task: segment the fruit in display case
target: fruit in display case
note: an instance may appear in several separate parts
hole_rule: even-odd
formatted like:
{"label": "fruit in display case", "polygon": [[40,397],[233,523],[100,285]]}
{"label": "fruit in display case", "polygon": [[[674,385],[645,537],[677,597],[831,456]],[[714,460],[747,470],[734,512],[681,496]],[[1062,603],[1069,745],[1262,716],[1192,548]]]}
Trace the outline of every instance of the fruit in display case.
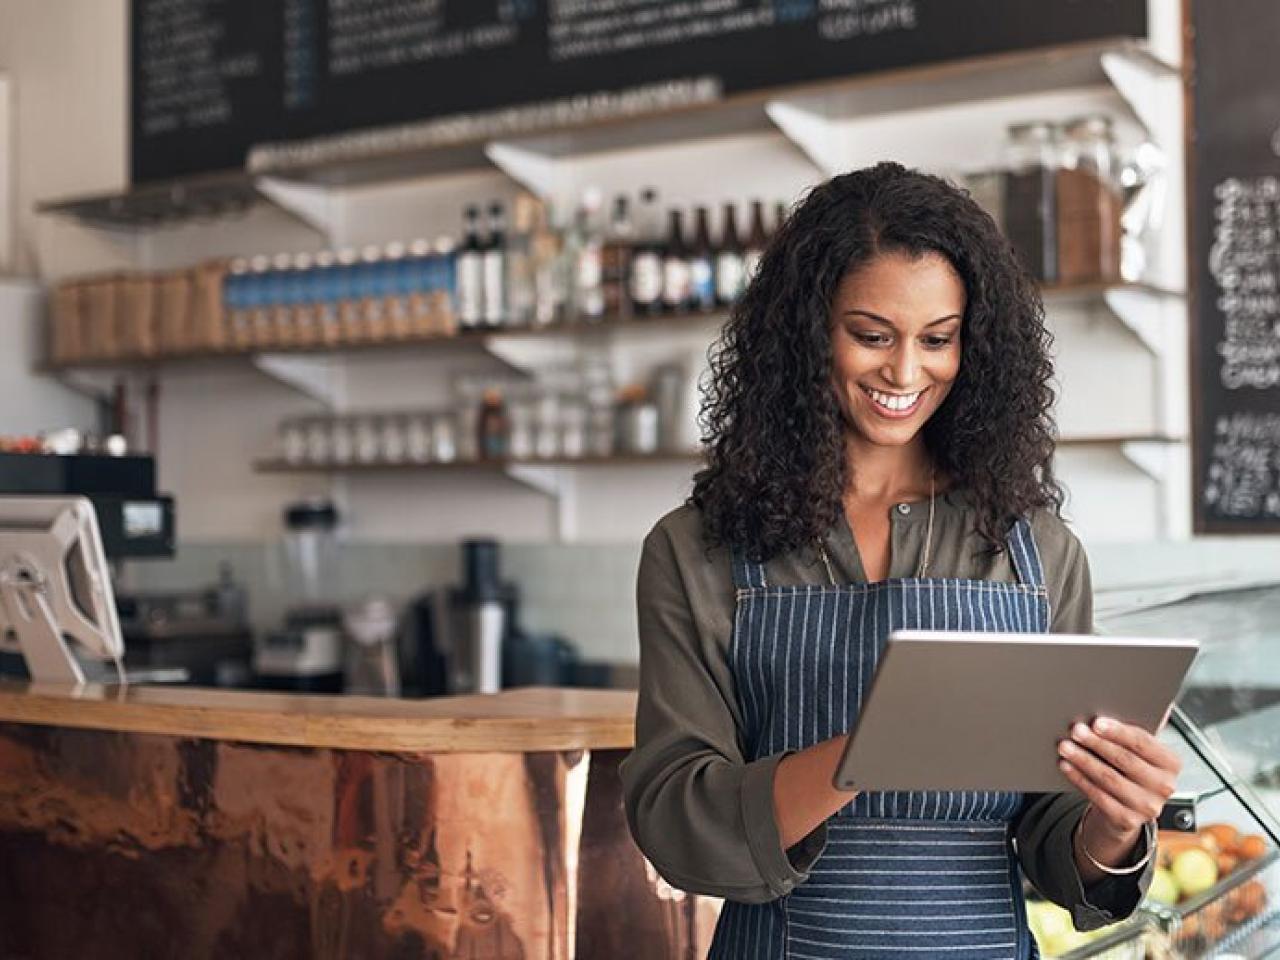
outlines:
{"label": "fruit in display case", "polygon": [[1158,867],[1154,870],[1152,881],[1147,894],[1147,900],[1170,906],[1175,906],[1181,896],[1181,891],[1171,871],[1164,867]]}
{"label": "fruit in display case", "polygon": [[1027,901],[1026,910],[1028,925],[1044,957],[1060,957],[1097,940],[1111,932],[1110,927],[1087,932],[1077,931],[1067,910],[1051,902],[1033,899]]}
{"label": "fruit in display case", "polygon": [[1207,850],[1198,848],[1191,848],[1182,851],[1175,855],[1169,870],[1183,897],[1193,897],[1211,888],[1217,883],[1219,876],[1218,866],[1215,856]]}

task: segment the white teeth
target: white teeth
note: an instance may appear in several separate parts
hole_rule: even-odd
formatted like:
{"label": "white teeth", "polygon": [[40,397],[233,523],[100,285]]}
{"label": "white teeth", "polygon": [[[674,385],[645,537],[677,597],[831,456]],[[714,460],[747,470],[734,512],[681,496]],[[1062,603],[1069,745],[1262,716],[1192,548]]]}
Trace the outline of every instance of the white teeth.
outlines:
{"label": "white teeth", "polygon": [[918,391],[912,394],[904,395],[895,395],[883,393],[869,388],[865,388],[869,396],[879,405],[893,411],[899,412],[909,409],[914,406],[923,391]]}

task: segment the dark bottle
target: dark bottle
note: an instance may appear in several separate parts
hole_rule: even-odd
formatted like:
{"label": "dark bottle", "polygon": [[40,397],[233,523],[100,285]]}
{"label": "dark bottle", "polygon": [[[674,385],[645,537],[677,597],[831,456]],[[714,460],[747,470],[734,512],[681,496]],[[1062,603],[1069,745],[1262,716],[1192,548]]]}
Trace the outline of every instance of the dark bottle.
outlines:
{"label": "dark bottle", "polygon": [[751,206],[751,219],[748,236],[744,245],[743,260],[744,287],[750,283],[758,270],[760,261],[769,240],[764,221],[764,206],[761,200],[753,200]]}
{"label": "dark bottle", "polygon": [[1006,235],[1028,271],[1041,283],[1054,283],[1058,280],[1057,218],[1057,191],[1058,155],[1055,127],[1046,121],[1010,126],[1005,151],[1008,171],[1005,177],[1003,202]]}
{"label": "dark bottle", "polygon": [[472,328],[480,325],[484,317],[484,245],[481,239],[479,226],[480,212],[478,205],[469,205],[465,210],[465,234],[457,258],[457,305],[459,325],[465,328]]}
{"label": "dark bottle", "polygon": [[783,201],[777,201],[775,204],[773,225],[768,237],[772,238],[781,229],[786,222],[788,217],[788,205]]}
{"label": "dark bottle", "polygon": [[504,209],[502,203],[494,202],[489,209],[489,235],[483,251],[483,280],[484,322],[487,327],[501,327],[507,322],[507,236]]}
{"label": "dark bottle", "polygon": [[723,227],[721,242],[715,256],[716,292],[716,301],[721,306],[729,306],[737,300],[743,288],[744,269],[742,244],[737,229],[735,204],[727,203],[724,208]]}
{"label": "dark bottle", "polygon": [[636,238],[631,257],[629,293],[632,312],[638,316],[651,316],[661,312],[663,305],[663,246],[661,232],[660,212],[657,205],[657,192],[647,187],[641,194],[641,203],[637,213]]}
{"label": "dark bottle", "polygon": [[613,214],[601,256],[602,282],[605,314],[609,317],[620,317],[629,314],[630,298],[629,293],[631,260],[635,237],[634,225],[631,219],[628,200],[625,196],[618,196],[615,200]]}
{"label": "dark bottle", "polygon": [[697,311],[713,311],[716,307],[716,294],[715,257],[710,235],[708,208],[700,206],[695,209],[695,226],[694,235],[688,259],[690,275],[690,286],[689,309]]}
{"label": "dark bottle", "polygon": [[507,413],[500,390],[489,388],[483,393],[481,408],[477,422],[477,446],[479,457],[484,460],[500,460],[506,458],[508,451],[508,441],[510,429]]}
{"label": "dark bottle", "polygon": [[691,276],[689,258],[689,251],[684,242],[683,217],[681,210],[673,209],[669,215],[669,231],[663,258],[663,307],[668,312],[680,312],[688,309],[691,298]]}

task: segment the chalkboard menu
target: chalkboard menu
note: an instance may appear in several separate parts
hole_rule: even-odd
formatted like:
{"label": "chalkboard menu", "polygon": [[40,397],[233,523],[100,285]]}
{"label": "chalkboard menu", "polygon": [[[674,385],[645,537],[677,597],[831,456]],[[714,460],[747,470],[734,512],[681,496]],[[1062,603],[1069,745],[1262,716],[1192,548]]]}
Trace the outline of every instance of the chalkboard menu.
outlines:
{"label": "chalkboard menu", "polygon": [[264,142],[285,142],[448,117],[467,117],[536,104],[555,105],[554,119],[596,99],[649,93],[653,104],[696,101],[879,70],[1105,38],[1146,36],[1146,0],[656,0],[133,0],[131,7],[131,167],[134,183],[243,167],[249,147]]}
{"label": "chalkboard menu", "polygon": [[1193,5],[1193,114],[1190,182],[1193,355],[1193,430],[1196,528],[1203,532],[1280,532],[1280,60],[1274,47],[1280,32],[1280,5],[1273,0],[1195,0]]}

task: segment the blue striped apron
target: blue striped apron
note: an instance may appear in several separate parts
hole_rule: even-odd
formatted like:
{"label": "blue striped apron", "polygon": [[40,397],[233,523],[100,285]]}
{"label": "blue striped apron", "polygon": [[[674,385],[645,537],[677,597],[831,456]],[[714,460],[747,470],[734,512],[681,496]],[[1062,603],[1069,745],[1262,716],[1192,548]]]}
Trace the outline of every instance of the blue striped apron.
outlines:
{"label": "blue striped apron", "polygon": [[[725,903],[712,944],[709,960],[884,960],[908,957],[944,957],[959,960],[1030,960],[1038,955],[1026,925],[1019,868],[1010,838],[1010,823],[1022,803],[1022,794],[969,792],[863,792],[828,821],[828,844],[806,880],[785,897],[765,904]],[[1041,561],[1028,523],[1019,520],[1010,532],[1008,544],[1018,583],[942,578],[901,578],[862,584],[777,587],[768,585],[763,564],[749,562],[735,549],[732,560],[737,602],[730,655],[749,759],[802,749],[851,729],[891,631],[897,629],[1046,632],[1050,617]]]}

